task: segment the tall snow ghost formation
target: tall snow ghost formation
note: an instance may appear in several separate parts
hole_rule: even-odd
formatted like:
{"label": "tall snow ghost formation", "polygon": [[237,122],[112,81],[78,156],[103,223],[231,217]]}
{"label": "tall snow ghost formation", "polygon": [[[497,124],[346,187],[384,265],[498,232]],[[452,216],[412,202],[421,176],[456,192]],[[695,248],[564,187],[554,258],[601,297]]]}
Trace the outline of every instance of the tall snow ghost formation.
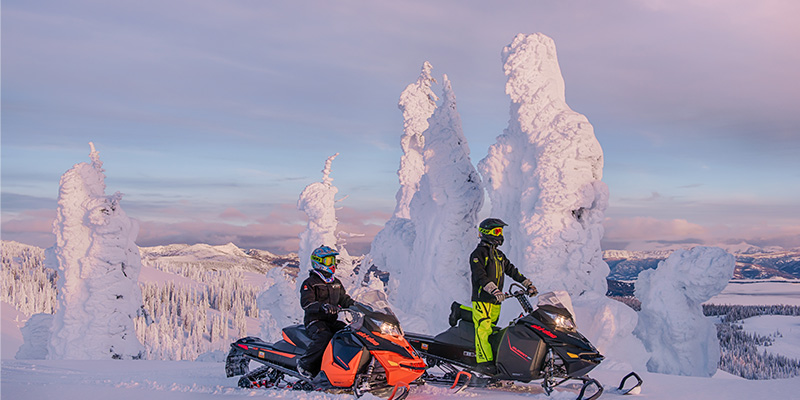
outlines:
{"label": "tall snow ghost formation", "polygon": [[139,250],[134,242],[138,234],[138,223],[127,216],[120,206],[122,195],[118,192],[110,196],[105,195],[104,171],[95,146],[91,144],[91,164],[78,163],[61,177],[56,220],[53,224],[56,244],[47,263],[58,269],[59,304],[53,319],[52,334],[48,348],[48,359],[140,359],[144,350],[135,333],[133,319],[142,308],[142,295],[137,282],[142,265]]}
{"label": "tall snow ghost formation", "polygon": [[504,69],[508,79],[505,91],[512,99],[510,125],[490,148],[488,156],[479,163],[479,168],[486,181],[492,205],[492,216],[500,218],[510,224],[506,229],[507,256],[518,265],[524,265],[527,275],[535,279],[536,284],[547,289],[565,289],[574,298],[586,292],[605,292],[608,267],[602,260],[600,242],[603,233],[602,222],[608,203],[608,188],[602,181],[603,156],[602,150],[586,117],[569,109],[565,99],[565,86],[557,60],[554,41],[541,34],[519,35],[503,51]]}
{"label": "tall snow ghost formation", "polygon": [[423,63],[421,73],[417,81],[408,85],[401,94],[398,106],[402,110],[404,121],[404,133],[401,139],[401,147],[404,153],[401,159],[398,175],[400,183],[400,188],[396,195],[397,202],[394,217],[410,219],[410,204],[414,195],[419,189],[419,183],[425,171],[424,156],[425,137],[423,133],[429,128],[429,119],[433,114],[437,107],[435,103],[438,99],[431,87],[436,81],[431,75],[432,65],[427,61]]}
{"label": "tall snow ghost formation", "polygon": [[339,189],[332,185],[333,180],[330,176],[332,162],[340,153],[336,153],[327,159],[323,171],[323,178],[321,182],[315,182],[307,186],[300,195],[297,206],[299,210],[304,212],[308,218],[307,229],[300,234],[299,256],[300,268],[301,273],[311,269],[310,257],[313,250],[323,245],[335,247],[337,242],[335,231],[338,224],[335,213],[335,196]]}
{"label": "tall snow ghost formation", "polygon": [[735,265],[734,256],[717,247],[696,247],[688,251],[678,250],[674,252],[654,270],[647,270],[640,273],[636,284],[635,295],[642,303],[638,324],[634,332],[642,341],[650,356],[646,368],[652,372],[694,376],[711,376],[716,372],[720,356],[720,347],[714,322],[702,314],[702,303],[722,291],[732,277]]}
{"label": "tall snow ghost formation", "polygon": [[[448,327],[447,320],[452,300],[468,302],[471,290],[470,273],[468,257],[477,242],[477,216],[483,204],[484,191],[480,178],[469,157],[470,151],[463,133],[460,118],[456,108],[456,99],[446,74],[443,80],[443,102],[430,119],[430,126],[425,132],[424,160],[425,172],[420,181],[419,190],[413,197],[411,204],[411,219],[416,229],[416,233],[410,264],[394,276],[404,294],[404,302],[395,304],[427,321],[429,332],[438,332]],[[441,293],[462,294],[456,299],[442,299]]]}
{"label": "tall snow ghost formation", "polygon": [[468,145],[462,131],[461,123],[451,85],[445,75],[443,82],[443,103],[437,108],[437,98],[430,86],[436,81],[431,77],[431,64],[425,62],[418,80],[403,91],[399,105],[404,117],[404,134],[401,140],[404,153],[398,173],[401,187],[397,195],[397,206],[394,215],[373,241],[371,252],[364,261],[390,273],[390,299],[399,312],[417,317],[410,323],[404,322],[405,327],[432,333],[445,327],[452,294],[461,296],[460,301],[469,301],[470,285],[467,258],[476,242],[477,215],[483,203],[483,190],[479,175],[470,161]]}
{"label": "tall snow ghost formation", "polygon": [[602,223],[608,203],[608,188],[602,181],[603,155],[602,150],[586,117],[570,109],[565,100],[565,84],[559,68],[554,41],[543,34],[519,35],[501,52],[507,77],[506,92],[512,100],[509,126],[489,149],[489,154],[477,165],[485,181],[492,206],[491,216],[500,218],[506,222],[504,251],[512,262],[543,291],[567,290],[576,308],[579,326],[602,352],[615,353],[613,347],[627,348],[638,345],[631,333],[636,323],[636,313],[620,303],[606,299],[608,267],[602,258],[600,243],[603,233]]}
{"label": "tall snow ghost formation", "polygon": [[339,189],[332,185],[333,180],[330,176],[332,162],[340,153],[336,153],[326,160],[322,181],[309,184],[300,195],[297,207],[308,216],[307,229],[300,234],[299,258],[300,268],[297,278],[293,280],[282,268],[275,268],[268,273],[268,282],[257,300],[260,314],[262,337],[271,340],[275,340],[281,337],[281,329],[287,325],[297,323],[302,320],[302,310],[299,304],[298,280],[302,281],[306,278],[311,267],[310,257],[313,250],[323,245],[336,248],[339,252],[336,275],[349,291],[355,284],[354,261],[343,246],[337,242],[336,230],[338,223],[335,213],[335,197]]}
{"label": "tall snow ghost formation", "polygon": [[365,267],[375,265],[381,270],[389,272],[393,277],[401,274],[411,262],[411,256],[416,235],[416,230],[410,218],[410,206],[413,196],[419,189],[419,182],[425,171],[423,151],[425,140],[423,134],[429,125],[428,120],[432,115],[437,106],[435,102],[438,99],[431,87],[435,80],[431,75],[432,65],[426,61],[417,80],[407,86],[401,94],[398,106],[402,112],[404,120],[404,131],[400,141],[403,153],[398,171],[400,187],[396,195],[397,202],[394,214],[373,240],[369,254],[364,259]]}

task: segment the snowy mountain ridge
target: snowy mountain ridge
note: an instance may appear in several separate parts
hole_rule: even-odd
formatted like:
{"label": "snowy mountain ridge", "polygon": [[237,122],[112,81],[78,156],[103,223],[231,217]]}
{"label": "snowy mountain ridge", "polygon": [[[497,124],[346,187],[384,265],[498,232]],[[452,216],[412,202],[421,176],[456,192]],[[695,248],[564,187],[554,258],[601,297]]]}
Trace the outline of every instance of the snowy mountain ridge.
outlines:
{"label": "snowy mountain ridge", "polygon": [[[297,253],[279,255],[265,250],[253,249],[242,249],[232,243],[217,246],[205,244],[173,244],[140,248],[142,259],[146,264],[165,262],[173,264],[196,264],[208,269],[234,269],[262,274],[276,267],[298,268],[299,262]],[[751,251],[756,246],[750,246],[743,251],[736,251],[732,248],[724,248],[736,257],[737,266],[733,279],[800,279],[800,250],[786,250],[776,247],[759,248],[759,252]],[[634,251],[623,250],[604,250],[603,260],[608,263],[611,270],[610,279],[624,281],[635,280],[640,271],[654,268],[671,254],[673,250]],[[15,257],[23,251],[43,254],[44,249],[17,242],[3,240],[3,256]]]}
{"label": "snowy mountain ridge", "polygon": [[237,269],[251,272],[264,273],[275,267],[283,266],[296,267],[298,263],[298,256],[294,252],[286,255],[277,255],[265,250],[252,249],[244,250],[232,243],[216,246],[205,244],[176,244],[148,247],[139,247],[143,262],[168,262],[174,264],[195,264],[204,265],[208,268],[223,269]]}
{"label": "snowy mountain ridge", "polygon": [[[736,267],[733,280],[745,279],[800,279],[800,249],[786,250],[776,246],[772,246],[763,248],[744,243],[730,246],[719,246],[736,257]],[[622,281],[635,280],[641,271],[656,268],[660,262],[666,259],[675,250],[634,251],[624,250],[605,250],[602,257],[608,264],[611,271],[608,278]]]}

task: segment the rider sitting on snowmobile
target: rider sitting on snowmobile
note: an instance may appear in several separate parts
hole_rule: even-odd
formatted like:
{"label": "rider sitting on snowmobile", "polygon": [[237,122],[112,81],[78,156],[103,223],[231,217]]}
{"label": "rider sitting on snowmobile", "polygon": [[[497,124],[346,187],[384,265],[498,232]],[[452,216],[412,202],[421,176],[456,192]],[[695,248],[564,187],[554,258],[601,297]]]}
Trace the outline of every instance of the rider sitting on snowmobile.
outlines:
{"label": "rider sitting on snowmobile", "polygon": [[508,225],[501,220],[494,218],[487,218],[479,224],[479,232],[480,242],[470,256],[470,261],[472,284],[472,314],[475,332],[476,359],[478,363],[478,369],[490,375],[494,375],[496,371],[492,349],[489,342],[489,337],[498,321],[502,302],[506,297],[502,290],[504,283],[504,275],[507,275],[527,288],[528,294],[532,296],[539,293],[531,281],[521,274],[518,270],[497,247],[503,244],[503,227]]}
{"label": "rider sitting on snowmobile", "polygon": [[312,268],[307,279],[302,282],[300,293],[300,303],[305,313],[304,322],[307,334],[311,341],[304,355],[298,360],[297,365],[298,373],[310,379],[319,371],[323,354],[334,333],[344,328],[346,324],[337,320],[339,307],[346,308],[355,303],[347,293],[340,280],[334,277],[337,263],[336,257],[339,253],[332,248],[324,245],[312,251],[311,258]]}

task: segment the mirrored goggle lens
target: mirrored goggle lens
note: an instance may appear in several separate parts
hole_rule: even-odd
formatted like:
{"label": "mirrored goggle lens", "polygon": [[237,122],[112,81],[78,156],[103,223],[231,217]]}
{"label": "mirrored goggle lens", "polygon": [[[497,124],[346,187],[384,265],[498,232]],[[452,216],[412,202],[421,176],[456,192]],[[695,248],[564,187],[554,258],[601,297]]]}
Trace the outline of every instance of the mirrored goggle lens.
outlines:
{"label": "mirrored goggle lens", "polygon": [[495,236],[499,236],[503,234],[503,228],[501,227],[494,227],[496,228],[488,229],[479,229],[482,233],[491,235]]}
{"label": "mirrored goggle lens", "polygon": [[330,266],[334,265],[334,267],[337,263],[335,256],[331,256],[321,257],[314,256],[310,257],[315,261],[326,266]]}

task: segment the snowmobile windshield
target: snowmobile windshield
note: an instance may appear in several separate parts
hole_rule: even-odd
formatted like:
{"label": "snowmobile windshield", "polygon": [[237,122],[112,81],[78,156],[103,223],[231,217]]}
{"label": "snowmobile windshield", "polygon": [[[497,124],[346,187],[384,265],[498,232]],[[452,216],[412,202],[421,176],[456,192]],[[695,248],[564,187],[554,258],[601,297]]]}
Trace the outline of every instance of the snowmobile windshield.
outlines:
{"label": "snowmobile windshield", "polygon": [[551,291],[553,292],[541,293],[538,297],[538,307],[546,306],[550,306],[567,310],[574,322],[575,314],[569,294],[565,291]]}
{"label": "snowmobile windshield", "polygon": [[403,334],[399,326],[399,321],[392,311],[384,293],[376,290],[374,291],[365,292],[355,296],[356,303],[349,308],[362,315],[352,315],[353,320],[350,322],[350,326],[355,329],[360,329],[363,327],[372,332],[380,332],[384,334],[395,335],[401,335]]}
{"label": "snowmobile windshield", "polygon": [[385,294],[382,291],[375,290],[366,292],[356,295],[356,301],[358,305],[364,308],[369,312],[374,313],[379,313],[394,316]]}

